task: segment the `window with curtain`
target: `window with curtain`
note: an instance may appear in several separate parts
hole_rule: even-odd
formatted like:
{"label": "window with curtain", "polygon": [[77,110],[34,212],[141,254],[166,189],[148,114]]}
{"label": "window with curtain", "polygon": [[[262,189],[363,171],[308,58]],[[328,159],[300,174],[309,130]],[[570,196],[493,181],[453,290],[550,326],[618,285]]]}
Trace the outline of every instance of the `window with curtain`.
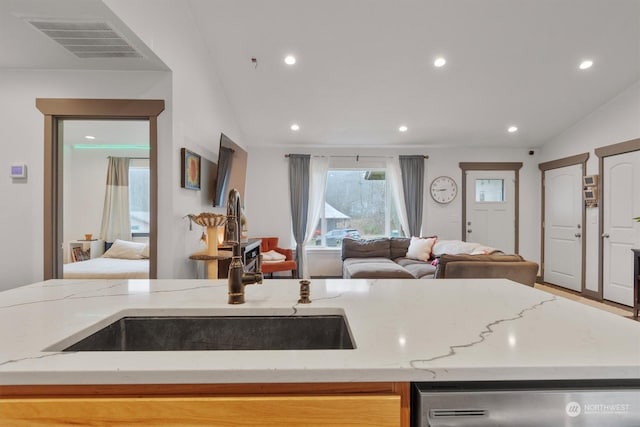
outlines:
{"label": "window with curtain", "polygon": [[132,234],[136,236],[148,236],[149,230],[150,179],[148,161],[137,161],[129,166],[129,209]]}
{"label": "window with curtain", "polygon": [[385,168],[367,168],[365,169],[329,169],[327,176],[324,205],[321,211],[321,217],[317,224],[311,244],[322,247],[340,247],[343,237],[348,236],[359,238],[371,238],[387,236],[401,236],[401,229],[400,222],[391,195],[391,191]]}

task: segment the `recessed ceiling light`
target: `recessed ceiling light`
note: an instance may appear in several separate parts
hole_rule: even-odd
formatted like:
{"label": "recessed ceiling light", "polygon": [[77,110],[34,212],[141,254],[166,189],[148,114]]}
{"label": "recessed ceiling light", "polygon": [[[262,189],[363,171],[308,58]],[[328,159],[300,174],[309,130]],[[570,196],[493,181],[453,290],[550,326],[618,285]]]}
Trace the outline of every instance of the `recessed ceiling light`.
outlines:
{"label": "recessed ceiling light", "polygon": [[402,125],[397,129],[401,132],[406,132],[408,129],[408,127],[404,125]]}
{"label": "recessed ceiling light", "polygon": [[296,59],[293,55],[289,55],[284,58],[284,62],[288,65],[293,65],[296,63]]}
{"label": "recessed ceiling light", "polygon": [[83,138],[90,140],[94,140],[95,138],[96,137],[91,135],[87,135]]}
{"label": "recessed ceiling light", "polygon": [[290,126],[291,130],[296,131],[298,131],[300,128],[301,127],[297,124],[293,124]]}
{"label": "recessed ceiling light", "polygon": [[439,57],[435,59],[434,64],[435,67],[441,67],[445,65],[446,63],[446,59],[442,57]]}
{"label": "recessed ceiling light", "polygon": [[509,133],[513,133],[517,131],[518,129],[518,127],[516,126],[511,126],[507,129]]}
{"label": "recessed ceiling light", "polygon": [[581,70],[585,70],[591,68],[593,64],[593,61],[591,60],[585,60],[580,63],[579,67]]}

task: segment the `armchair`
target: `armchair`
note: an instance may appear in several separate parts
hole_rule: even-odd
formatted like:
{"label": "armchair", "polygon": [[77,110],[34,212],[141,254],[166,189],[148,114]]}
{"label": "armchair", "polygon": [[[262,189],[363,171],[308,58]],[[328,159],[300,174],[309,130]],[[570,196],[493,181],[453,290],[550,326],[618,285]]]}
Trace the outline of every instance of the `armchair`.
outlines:
{"label": "armchair", "polygon": [[293,251],[290,249],[286,249],[278,247],[278,237],[261,237],[261,253],[265,253],[272,250],[277,252],[285,256],[285,260],[272,262],[268,261],[263,261],[262,266],[262,271],[265,275],[269,274],[269,278],[273,278],[273,273],[281,271],[291,271],[292,278],[297,278],[297,264],[295,260],[293,260]]}

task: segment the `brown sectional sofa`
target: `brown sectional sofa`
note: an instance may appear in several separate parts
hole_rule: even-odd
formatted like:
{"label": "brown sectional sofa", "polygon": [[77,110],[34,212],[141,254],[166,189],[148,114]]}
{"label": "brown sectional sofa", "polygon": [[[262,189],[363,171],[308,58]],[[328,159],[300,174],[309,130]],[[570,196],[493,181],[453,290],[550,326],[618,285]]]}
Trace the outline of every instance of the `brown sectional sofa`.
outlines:
{"label": "brown sectional sofa", "polygon": [[509,255],[500,253],[498,254],[480,254],[476,255],[462,254],[444,254],[439,257],[438,264],[434,277],[437,278],[505,278],[530,286],[535,285],[538,269],[538,264],[534,262],[528,261],[519,255]]}
{"label": "brown sectional sofa", "polygon": [[432,278],[436,268],[429,262],[414,260],[405,257],[410,243],[410,238],[393,238],[359,239],[344,238],[342,244],[343,278]]}
{"label": "brown sectional sofa", "polygon": [[343,277],[352,279],[361,278],[415,278],[420,279],[443,278],[505,278],[531,286],[535,283],[538,270],[538,264],[526,260],[519,255],[508,255],[498,251],[491,254],[441,254],[435,264],[430,261],[421,261],[405,257],[410,242],[410,238],[395,238],[355,239],[345,238],[342,243]]}

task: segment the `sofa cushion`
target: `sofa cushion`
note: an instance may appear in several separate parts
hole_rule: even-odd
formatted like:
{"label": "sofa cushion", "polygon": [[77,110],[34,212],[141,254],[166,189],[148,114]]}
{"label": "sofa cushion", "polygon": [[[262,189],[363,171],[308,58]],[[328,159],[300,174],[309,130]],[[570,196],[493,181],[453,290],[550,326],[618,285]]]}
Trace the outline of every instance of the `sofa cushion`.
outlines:
{"label": "sofa cushion", "polygon": [[410,242],[410,238],[406,237],[393,237],[389,239],[390,241],[390,258],[394,259],[406,256]]}
{"label": "sofa cushion", "polygon": [[394,262],[403,267],[407,270],[416,278],[420,279],[429,278],[433,278],[436,267],[429,262],[421,261],[404,257],[394,259]]}
{"label": "sofa cushion", "polygon": [[343,265],[343,278],[347,279],[354,278],[406,278],[411,279],[415,277],[406,269],[387,258],[379,257],[375,258],[349,258],[344,260]]}
{"label": "sofa cushion", "polygon": [[349,258],[360,258],[383,257],[389,259],[391,258],[390,241],[388,238],[367,239],[360,239],[344,238],[342,241],[342,260]]}
{"label": "sofa cushion", "polygon": [[447,273],[446,268],[447,263],[452,262],[466,261],[473,262],[521,262],[525,260],[520,255],[494,254],[489,255],[477,254],[479,255],[461,254],[456,255],[448,254],[444,254],[438,258],[437,266],[435,274],[435,278],[444,278]]}

